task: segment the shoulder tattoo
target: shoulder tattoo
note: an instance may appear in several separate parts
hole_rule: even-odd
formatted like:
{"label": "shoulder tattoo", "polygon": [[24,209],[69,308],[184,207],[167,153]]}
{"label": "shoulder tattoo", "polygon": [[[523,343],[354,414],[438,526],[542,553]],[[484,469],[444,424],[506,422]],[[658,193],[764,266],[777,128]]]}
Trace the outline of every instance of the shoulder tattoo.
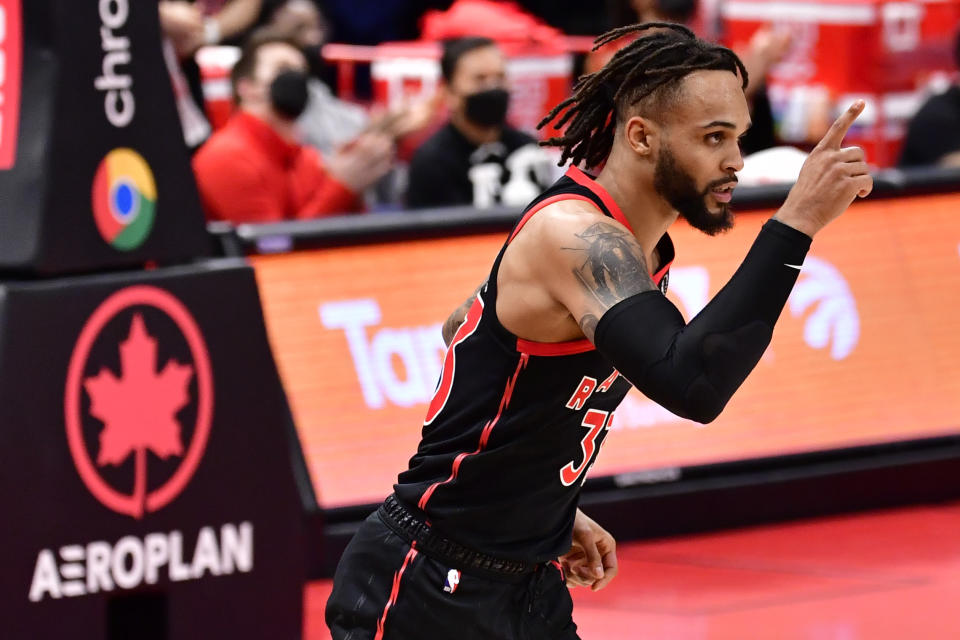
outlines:
{"label": "shoulder tattoo", "polygon": [[[574,269],[573,273],[584,290],[605,308],[609,308],[618,302],[637,293],[656,288],[649,274],[646,261],[633,236],[620,227],[607,222],[596,222],[575,235],[581,242],[580,246],[564,248],[584,253],[584,261]],[[596,318],[591,315],[595,328]],[[581,328],[587,317],[581,321]]]}

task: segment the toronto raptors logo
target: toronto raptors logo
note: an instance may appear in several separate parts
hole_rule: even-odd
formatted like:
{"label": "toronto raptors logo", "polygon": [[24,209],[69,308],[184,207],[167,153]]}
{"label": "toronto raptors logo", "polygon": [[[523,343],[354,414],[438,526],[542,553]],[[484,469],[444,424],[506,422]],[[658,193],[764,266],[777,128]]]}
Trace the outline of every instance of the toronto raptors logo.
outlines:
{"label": "toronto raptors logo", "polygon": [[132,286],[114,293],[95,310],[80,333],[69,364],[65,393],[65,420],[68,445],[79,475],[92,494],[106,507],[138,519],[169,504],[188,484],[204,453],[210,430],[213,407],[213,389],[210,360],[203,336],[188,309],[167,291],[151,286]]}

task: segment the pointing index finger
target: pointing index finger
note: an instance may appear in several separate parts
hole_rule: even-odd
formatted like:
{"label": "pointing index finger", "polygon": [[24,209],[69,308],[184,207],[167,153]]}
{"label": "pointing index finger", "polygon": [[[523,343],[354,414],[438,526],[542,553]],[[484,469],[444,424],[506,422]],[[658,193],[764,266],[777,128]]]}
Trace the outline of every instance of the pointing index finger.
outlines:
{"label": "pointing index finger", "polygon": [[822,148],[827,148],[839,150],[843,140],[851,125],[863,110],[865,105],[864,101],[858,99],[847,109],[843,112],[831,126],[820,142],[818,146]]}

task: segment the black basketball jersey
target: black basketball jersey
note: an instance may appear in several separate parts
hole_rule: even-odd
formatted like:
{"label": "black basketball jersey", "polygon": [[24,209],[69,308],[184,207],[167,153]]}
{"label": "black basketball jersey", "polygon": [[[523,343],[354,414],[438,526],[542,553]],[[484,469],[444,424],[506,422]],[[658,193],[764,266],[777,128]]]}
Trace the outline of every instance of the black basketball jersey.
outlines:
{"label": "black basketball jersey", "polygon": [[[629,228],[629,223],[609,194],[588,175],[573,167],[528,206],[495,261],[486,284],[478,294],[446,353],[440,381],[427,413],[418,450],[394,487],[397,496],[410,507],[419,510],[430,524],[446,536],[472,548],[507,558],[541,562],[558,557],[569,549],[580,488],[600,450],[614,412],[631,386],[586,339],[560,343],[539,343],[518,338],[503,327],[496,314],[498,269],[508,244],[531,216],[550,203],[571,199],[587,200]],[[657,247],[661,267],[653,277],[664,292],[674,251],[669,236],[664,235]]]}

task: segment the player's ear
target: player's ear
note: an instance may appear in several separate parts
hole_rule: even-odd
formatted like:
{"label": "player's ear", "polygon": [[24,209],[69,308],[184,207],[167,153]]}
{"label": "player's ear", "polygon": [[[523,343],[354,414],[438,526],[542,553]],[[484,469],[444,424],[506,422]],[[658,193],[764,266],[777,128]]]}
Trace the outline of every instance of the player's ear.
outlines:
{"label": "player's ear", "polygon": [[624,131],[626,142],[634,152],[641,156],[650,156],[653,151],[653,139],[657,133],[657,129],[656,125],[653,121],[641,116],[633,116],[627,120],[624,126]]}

